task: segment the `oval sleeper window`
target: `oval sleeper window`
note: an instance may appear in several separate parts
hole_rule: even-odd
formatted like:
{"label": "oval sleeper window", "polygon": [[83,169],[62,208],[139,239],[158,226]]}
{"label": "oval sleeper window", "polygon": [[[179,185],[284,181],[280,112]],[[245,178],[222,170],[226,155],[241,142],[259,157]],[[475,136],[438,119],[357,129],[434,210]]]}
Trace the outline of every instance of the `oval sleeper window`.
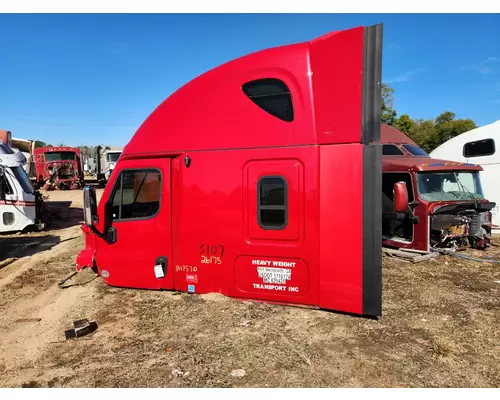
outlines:
{"label": "oval sleeper window", "polygon": [[278,79],[272,78],[266,78],[247,82],[242,87],[243,92],[259,107],[270,114],[286,122],[292,122],[294,118],[293,105],[290,90],[284,82]]}

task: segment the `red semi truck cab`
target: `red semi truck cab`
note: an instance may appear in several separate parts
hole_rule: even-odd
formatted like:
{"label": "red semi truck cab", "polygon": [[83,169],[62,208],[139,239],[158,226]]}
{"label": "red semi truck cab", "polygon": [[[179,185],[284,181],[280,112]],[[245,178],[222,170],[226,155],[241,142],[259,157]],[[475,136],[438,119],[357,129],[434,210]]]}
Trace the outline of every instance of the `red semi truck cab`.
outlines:
{"label": "red semi truck cab", "polygon": [[[380,316],[382,311],[381,274],[382,152],[378,142],[380,137],[382,26],[377,25],[333,32],[311,41],[259,51],[234,60],[205,73],[183,86],[164,101],[144,122],[124,149],[98,205],[93,187],[84,189],[84,206],[86,245],[77,258],[77,269],[92,268],[110,285],[123,287],[176,290],[192,293],[219,292],[231,297],[310,306],[370,316]],[[399,193],[398,206],[404,207],[404,193]]]}
{"label": "red semi truck cab", "polygon": [[34,150],[36,181],[39,187],[45,186],[45,187],[65,189],[77,189],[82,187],[84,180],[84,176],[80,150],[74,147],[41,147]]}
{"label": "red semi truck cab", "polygon": [[[383,124],[381,128],[381,142],[383,149],[383,233],[383,243],[387,246],[426,252],[431,251],[435,248],[462,248],[469,245],[475,248],[484,249],[490,245],[491,237],[491,209],[496,205],[484,198],[479,173],[482,169],[480,165],[433,159],[413,141],[402,132],[393,127]],[[403,181],[408,191],[409,209],[394,212],[394,184]]]}

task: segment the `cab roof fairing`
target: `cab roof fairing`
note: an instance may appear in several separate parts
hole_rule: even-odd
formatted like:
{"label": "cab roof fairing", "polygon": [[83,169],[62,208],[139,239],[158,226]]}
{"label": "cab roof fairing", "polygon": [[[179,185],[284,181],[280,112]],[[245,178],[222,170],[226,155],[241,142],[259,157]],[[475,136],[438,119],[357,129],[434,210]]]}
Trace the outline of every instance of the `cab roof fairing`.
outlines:
{"label": "cab roof fairing", "polygon": [[[332,32],[310,41],[262,50],[234,59],[204,73],[182,86],[161,103],[145,120],[124,148],[122,154],[124,158],[140,157],[146,154],[178,154],[189,151],[239,148],[280,147],[294,145],[306,145],[362,142],[362,128],[361,124],[363,56],[359,49],[364,43],[365,26],[348,30]],[[294,111],[294,120],[290,122],[283,121],[263,111],[246,96],[242,89],[244,83],[263,78],[281,79],[290,89]]]}

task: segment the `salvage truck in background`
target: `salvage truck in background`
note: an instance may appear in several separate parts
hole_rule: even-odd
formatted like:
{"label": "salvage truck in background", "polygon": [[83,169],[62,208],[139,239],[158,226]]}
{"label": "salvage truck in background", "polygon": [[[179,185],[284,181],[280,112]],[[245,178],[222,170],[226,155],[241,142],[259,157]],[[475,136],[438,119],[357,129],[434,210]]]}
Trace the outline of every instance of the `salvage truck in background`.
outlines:
{"label": "salvage truck in background", "polygon": [[[77,269],[92,268],[110,285],[134,288],[172,289],[194,293],[219,292],[232,297],[310,306],[364,315],[381,316],[381,265],[382,159],[380,137],[382,25],[333,32],[308,42],[268,49],[233,60],[197,77],[167,98],[144,122],[124,149],[98,205],[94,187],[88,186],[84,189],[85,247],[77,257]],[[405,194],[398,190],[395,201],[399,207],[404,207]]]}
{"label": "salvage truck in background", "polygon": [[107,147],[103,152],[100,160],[101,172],[106,182],[109,180],[112,173],[118,161],[123,150],[122,148],[113,147],[111,148]]}
{"label": "salvage truck in background", "polygon": [[34,149],[35,170],[37,186],[46,190],[55,189],[79,189],[83,187],[84,183],[84,173],[83,162],[79,149],[75,147],[42,147]]}
{"label": "salvage truck in background", "polygon": [[12,142],[11,133],[2,129],[0,132],[0,233],[25,231],[28,228],[43,229],[45,225],[42,221],[43,205],[43,200],[41,195],[34,188],[24,168],[27,162],[25,155],[20,151],[15,151],[11,148]]}
{"label": "salvage truck in background", "polygon": [[[489,246],[491,241],[492,211],[496,204],[484,198],[479,172],[483,170],[481,166],[474,164],[434,159],[402,132],[388,125],[381,125],[381,142],[383,149],[383,222],[382,226],[383,242],[386,246],[425,253],[442,248],[461,249],[469,245],[474,248],[483,249]],[[408,194],[408,200],[399,205],[396,196],[400,199]]]}

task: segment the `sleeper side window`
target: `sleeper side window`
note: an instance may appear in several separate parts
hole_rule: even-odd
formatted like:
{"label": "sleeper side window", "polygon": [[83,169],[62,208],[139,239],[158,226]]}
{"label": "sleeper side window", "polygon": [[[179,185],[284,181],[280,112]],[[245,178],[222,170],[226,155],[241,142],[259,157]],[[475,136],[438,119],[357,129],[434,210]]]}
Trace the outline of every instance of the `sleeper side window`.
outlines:
{"label": "sleeper side window", "polygon": [[285,178],[278,176],[271,176],[267,177],[262,177],[258,182],[258,186],[257,190],[258,196],[258,221],[260,226],[264,229],[272,229],[276,230],[283,229],[286,227],[288,221],[287,192],[287,184]]}
{"label": "sleeper side window", "polygon": [[123,170],[118,178],[112,198],[113,219],[116,220],[142,219],[151,217],[157,214],[159,210],[161,197],[161,175],[160,171],[153,169],[142,169],[138,170]]}
{"label": "sleeper side window", "polygon": [[466,143],[463,148],[463,156],[467,158],[472,157],[489,156],[495,154],[495,143],[493,139],[486,139],[482,140]]}
{"label": "sleeper side window", "polygon": [[259,107],[270,114],[286,122],[292,122],[294,118],[294,112],[290,90],[284,82],[278,79],[269,78],[251,81],[246,83],[242,86],[243,92]]}
{"label": "sleeper side window", "polygon": [[390,144],[384,144],[382,147],[383,151],[383,155],[404,155],[404,154],[397,146]]}

